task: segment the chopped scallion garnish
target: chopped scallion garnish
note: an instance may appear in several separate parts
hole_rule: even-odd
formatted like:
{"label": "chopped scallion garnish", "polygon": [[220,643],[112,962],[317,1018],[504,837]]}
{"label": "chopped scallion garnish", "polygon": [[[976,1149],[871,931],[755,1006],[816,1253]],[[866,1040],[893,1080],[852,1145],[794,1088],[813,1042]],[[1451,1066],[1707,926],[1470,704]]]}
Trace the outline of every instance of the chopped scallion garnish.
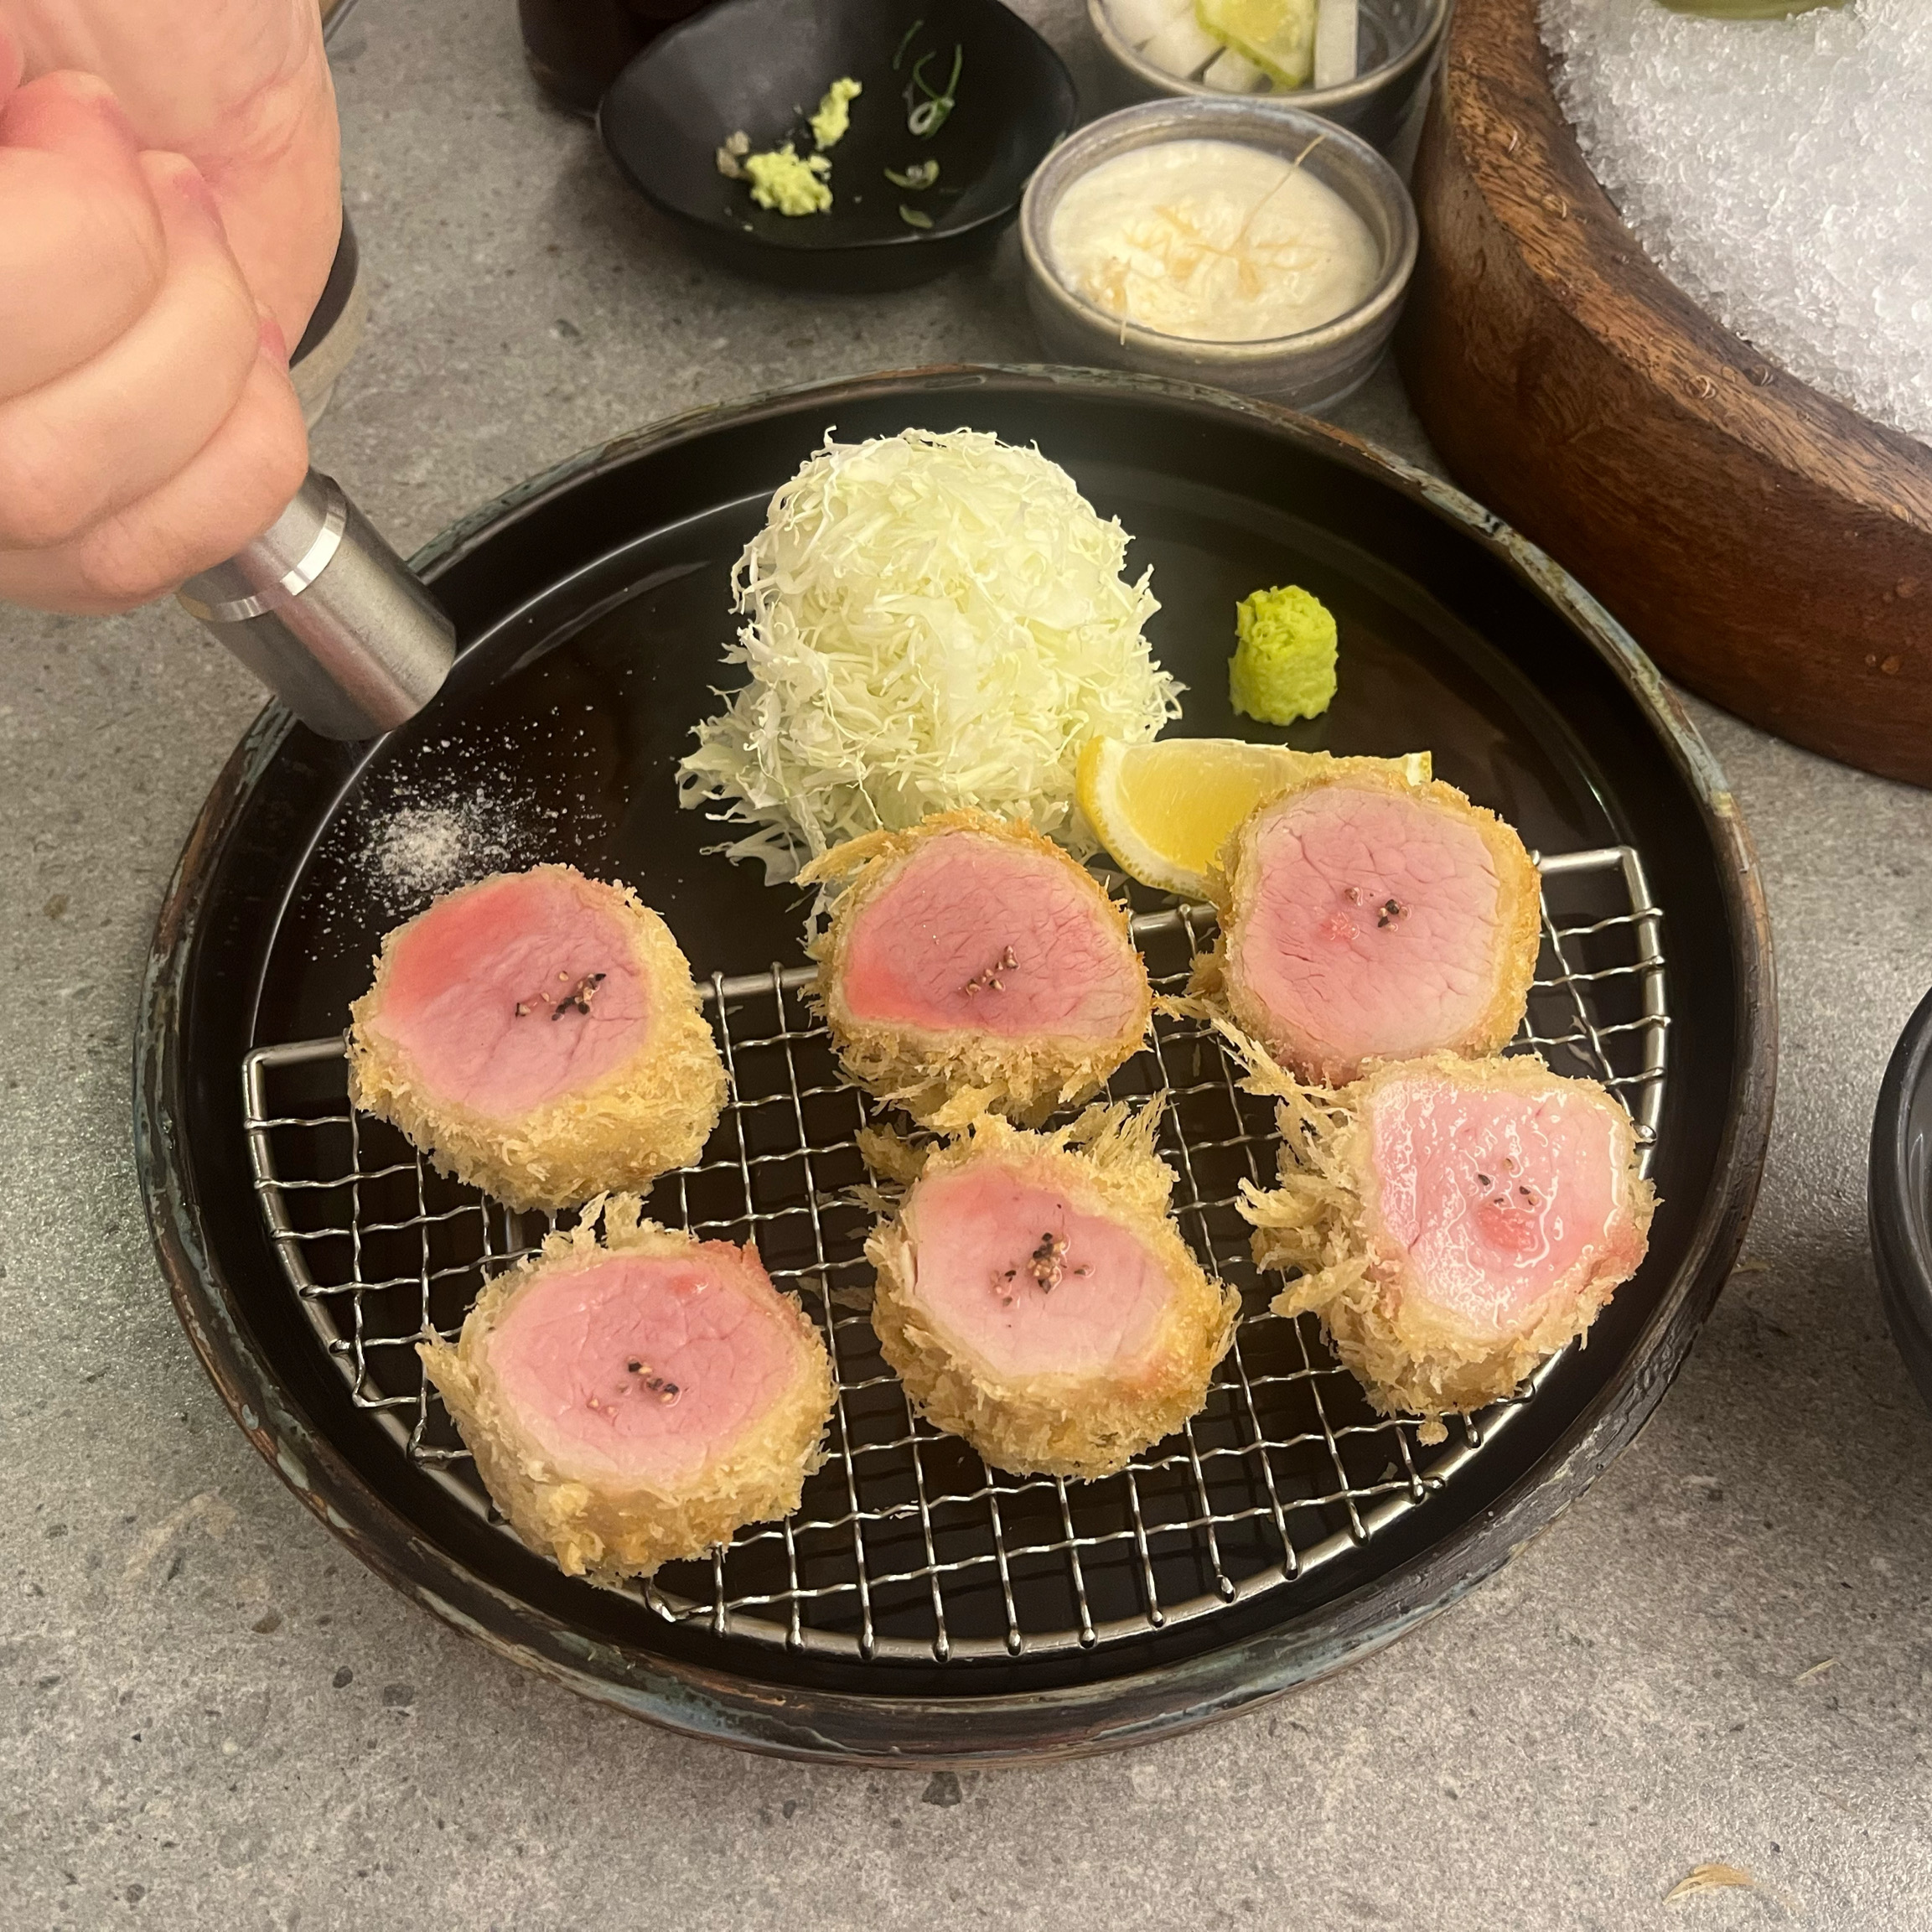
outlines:
{"label": "chopped scallion garnish", "polygon": [[894,185],[910,191],[922,191],[933,186],[939,176],[940,164],[936,158],[912,163],[903,172],[888,168],[883,171],[886,179]]}
{"label": "chopped scallion garnish", "polygon": [[[925,63],[935,57],[931,50],[921,56],[912,71],[911,80],[904,91],[909,108],[908,129],[917,138],[929,138],[936,134],[955,107],[956,90],[963,63],[963,47],[956,43],[954,62],[949,80],[942,90],[935,90],[922,78]],[[915,91],[925,97],[914,102]]]}

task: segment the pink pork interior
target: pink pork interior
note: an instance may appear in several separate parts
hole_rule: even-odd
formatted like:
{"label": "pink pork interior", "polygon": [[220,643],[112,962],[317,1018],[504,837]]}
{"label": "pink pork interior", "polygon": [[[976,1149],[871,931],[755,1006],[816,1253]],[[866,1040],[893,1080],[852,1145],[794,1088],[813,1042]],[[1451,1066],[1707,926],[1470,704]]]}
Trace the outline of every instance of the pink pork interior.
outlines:
{"label": "pink pork interior", "polygon": [[1577,1287],[1601,1272],[1626,1276],[1641,1258],[1642,1246],[1622,1187],[1625,1143],[1614,1101],[1574,1088],[1557,1087],[1541,1094],[1481,1089],[1432,1074],[1379,1084],[1370,1107],[1375,1209],[1380,1230],[1406,1250],[1412,1268],[1409,1287],[1484,1334],[1499,1334],[1515,1327],[1532,1304],[1568,1276]]}
{"label": "pink pork interior", "polygon": [[[392,951],[392,964],[375,1024],[410,1058],[419,1079],[438,1097],[494,1118],[513,1118],[593,1084],[640,1049],[650,1028],[650,997],[624,927],[589,883],[558,872],[541,871],[499,878],[448,896],[401,930]],[[578,1011],[567,997],[590,974],[605,976],[588,995],[588,1012]]]}
{"label": "pink pork interior", "polygon": [[619,1255],[543,1280],[521,1297],[489,1339],[489,1359],[502,1392],[532,1437],[567,1474],[616,1483],[673,1484],[686,1481],[725,1450],[786,1391],[799,1366],[799,1344],[760,1266],[728,1245],[707,1242],[685,1257]]}
{"label": "pink pork interior", "polygon": [[1233,943],[1230,973],[1282,1024],[1345,1061],[1413,1056],[1459,1039],[1480,1016],[1494,993],[1499,882],[1487,848],[1472,825],[1418,799],[1334,785],[1304,793],[1270,811],[1254,838],[1256,887]]}
{"label": "pink pork interior", "polygon": [[890,882],[860,910],[851,926],[841,986],[847,1008],[856,1021],[941,1032],[971,1031],[1010,1038],[1033,1035],[1111,1039],[1129,1024],[1140,999],[1139,974],[1132,950],[1096,895],[1056,857],[979,833],[960,831],[931,838],[917,847]]}
{"label": "pink pork interior", "polygon": [[[996,1376],[1130,1375],[1145,1352],[1173,1292],[1173,1282],[1139,1239],[1115,1220],[1075,1208],[1063,1193],[1031,1180],[1020,1170],[988,1160],[964,1166],[919,1184],[908,1204],[907,1225],[914,1249],[918,1299],[953,1344],[970,1349]],[[1046,1287],[1029,1272],[1033,1258],[1049,1234],[1063,1243],[1058,1281]]]}

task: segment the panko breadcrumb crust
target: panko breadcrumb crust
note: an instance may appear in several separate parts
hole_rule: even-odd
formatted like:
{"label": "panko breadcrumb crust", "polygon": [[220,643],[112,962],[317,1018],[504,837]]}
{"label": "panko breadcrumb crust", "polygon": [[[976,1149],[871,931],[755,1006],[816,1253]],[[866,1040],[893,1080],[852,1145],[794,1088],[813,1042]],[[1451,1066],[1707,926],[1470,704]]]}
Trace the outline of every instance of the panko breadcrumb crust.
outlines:
{"label": "panko breadcrumb crust", "polygon": [[[820,967],[811,994],[825,1017],[836,1050],[850,1076],[883,1101],[901,1105],[923,1125],[950,1133],[989,1111],[1011,1115],[1029,1126],[1040,1124],[1054,1109],[1085,1101],[1141,1047],[1152,1018],[1152,993],[1143,963],[1128,934],[1128,915],[1085,868],[1033,829],[971,808],[932,815],[905,831],[879,831],[848,841],[816,860],[800,874],[801,885],[849,878],[833,907],[829,930],[807,949]],[[893,881],[906,859],[929,839],[963,830],[1048,854],[1075,878],[1116,932],[1139,979],[1139,1001],[1127,1023],[1111,1039],[1045,1035],[1015,1042],[970,1031],[939,1031],[862,1023],[853,1018],[842,995],[845,961],[857,914]]]}
{"label": "panko breadcrumb crust", "polygon": [[[1356,1375],[1379,1414],[1422,1417],[1418,1439],[1427,1444],[1444,1439],[1444,1417],[1466,1413],[1515,1392],[1540,1364],[1585,1331],[1641,1260],[1657,1198],[1639,1169],[1636,1136],[1627,1115],[1597,1083],[1559,1077],[1534,1054],[1472,1061],[1448,1053],[1379,1064],[1358,1082],[1338,1090],[1304,1085],[1277,1065],[1258,1044],[1222,1028],[1250,1068],[1249,1087],[1278,1097],[1280,1187],[1265,1191],[1244,1180],[1239,1210],[1256,1228],[1252,1252],[1263,1270],[1300,1271],[1271,1304],[1278,1314],[1317,1313],[1340,1360]],[[1598,1255],[1582,1280],[1555,1283],[1517,1328],[1500,1337],[1462,1323],[1430,1301],[1404,1293],[1405,1257],[1377,1238],[1367,1110],[1379,1085],[1424,1070],[1441,1071],[1464,1085],[1531,1094],[1576,1087],[1610,1105],[1619,1127],[1624,1198],[1635,1234],[1636,1254],[1627,1266]]]}
{"label": "panko breadcrumb crust", "polygon": [[1518,833],[1505,821],[1443,781],[1406,775],[1400,761],[1349,758],[1313,776],[1289,783],[1262,799],[1232,834],[1223,852],[1214,887],[1223,926],[1214,948],[1199,956],[1189,989],[1189,1005],[1175,1002],[1175,1010],[1230,1018],[1244,1033],[1265,1043],[1272,1054],[1303,1079],[1334,1085],[1353,1080],[1362,1065],[1324,1054],[1313,1043],[1274,1038],[1272,1016],[1239,984],[1231,984],[1226,970],[1231,941],[1260,885],[1254,843],[1260,816],[1290,798],[1334,785],[1429,800],[1473,826],[1490,857],[1498,882],[1494,982],[1491,998],[1459,1039],[1441,1043],[1441,1049],[1466,1058],[1484,1058],[1505,1047],[1521,1024],[1535,972],[1541,936],[1541,878]]}
{"label": "panko breadcrumb crust", "polygon": [[[391,931],[383,941],[371,989],[352,1004],[348,1049],[350,1096],[355,1107],[391,1122],[442,1171],[521,1210],[567,1208],[598,1193],[646,1189],[659,1175],[696,1162],[720,1116],[726,1095],[725,1072],[686,957],[661,918],[624,884],[589,880],[568,866],[548,865],[531,870],[562,874],[602,895],[624,929],[650,1000],[650,1021],[639,1050],[596,1082],[509,1123],[427,1091],[408,1056],[381,1031],[381,1006],[396,950],[415,919]],[[479,891],[510,875],[495,874],[461,890]]]}
{"label": "panko breadcrumb crust", "polygon": [[936,1427],[963,1437],[988,1463],[1012,1473],[1094,1479],[1116,1473],[1137,1453],[1175,1431],[1204,1405],[1213,1370],[1230,1346],[1240,1307],[1238,1293],[1209,1279],[1167,1212],[1174,1175],[1153,1147],[1159,1100],[1135,1113],[1124,1103],[1088,1108],[1075,1122],[1049,1135],[1027,1132],[991,1114],[974,1121],[968,1134],[924,1156],[886,1136],[868,1132],[860,1142],[874,1171],[925,1179],[976,1163],[998,1162],[1060,1191],[1080,1209],[1125,1225],[1148,1247],[1176,1289],[1135,1377],[1048,1375],[1002,1380],[968,1349],[935,1331],[917,1297],[916,1252],[904,1219],[919,1180],[868,1238],[866,1252],[878,1274],[871,1317],[883,1353],[919,1411]]}
{"label": "panko breadcrumb crust", "polygon": [[[798,1509],[804,1481],[824,1459],[820,1441],[835,1401],[830,1360],[819,1331],[791,1297],[772,1287],[773,1300],[797,1341],[798,1368],[781,1397],[685,1486],[665,1490],[642,1484],[622,1490],[580,1479],[548,1459],[500,1394],[489,1363],[489,1339],[522,1296],[541,1282],[624,1254],[683,1256],[701,1247],[690,1235],[644,1220],[639,1199],[627,1195],[588,1203],[576,1229],[549,1236],[538,1254],[491,1281],[478,1296],[454,1347],[439,1339],[418,1344],[418,1353],[469,1448],[490,1496],[523,1541],[568,1573],[605,1582],[650,1575],[664,1563],[699,1556],[748,1523],[782,1519]],[[738,1251],[756,1264],[754,1249]]]}

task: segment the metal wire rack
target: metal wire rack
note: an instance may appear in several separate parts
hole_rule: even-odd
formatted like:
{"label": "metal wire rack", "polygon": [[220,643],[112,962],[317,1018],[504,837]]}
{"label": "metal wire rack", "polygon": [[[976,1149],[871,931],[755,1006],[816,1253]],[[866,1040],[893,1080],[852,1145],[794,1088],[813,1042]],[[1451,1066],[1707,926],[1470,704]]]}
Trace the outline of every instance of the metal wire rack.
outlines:
{"label": "metal wire rack", "polygon": [[[797,1293],[826,1334],[838,1384],[827,1458],[788,1521],[751,1526],[705,1562],[669,1565],[631,1595],[653,1615],[741,1639],[869,1660],[966,1660],[1094,1646],[1205,1616],[1302,1579],[1382,1531],[1452,1483],[1535,1397],[1553,1365],[1428,1449],[1409,1422],[1376,1417],[1312,1320],[1273,1315],[1235,1203],[1241,1178],[1272,1181],[1276,1140],[1272,1104],[1245,1093],[1212,1031],[1193,1021],[1158,1018],[1151,1043],[1109,1083],[1114,1098],[1166,1090],[1162,1148],[1176,1171],[1175,1213],[1204,1266],[1241,1290],[1245,1316],[1202,1413],[1116,1478],[1086,1484],[1007,1476],[913,1415],[862,1312],[868,1216],[848,1195],[865,1177],[853,1136],[881,1110],[842,1080],[825,1033],[803,998],[808,968],[712,978],[705,998],[732,1080],[732,1098],[700,1163],[659,1182],[649,1212],[700,1237],[755,1241],[774,1282]],[[258,1048],[244,1060],[245,1132],[260,1205],[286,1276],[322,1347],[403,1458],[507,1535],[414,1350],[427,1330],[453,1336],[485,1279],[535,1249],[549,1226],[435,1173],[391,1128],[348,1106],[340,1038]],[[1637,852],[1625,846],[1541,857],[1544,939],[1525,1026],[1513,1047],[1604,1083],[1631,1111],[1647,1163],[1662,1112],[1669,1020],[1660,925]],[[1208,908],[1184,907],[1137,917],[1133,929],[1158,992],[1179,990],[1214,918]]]}

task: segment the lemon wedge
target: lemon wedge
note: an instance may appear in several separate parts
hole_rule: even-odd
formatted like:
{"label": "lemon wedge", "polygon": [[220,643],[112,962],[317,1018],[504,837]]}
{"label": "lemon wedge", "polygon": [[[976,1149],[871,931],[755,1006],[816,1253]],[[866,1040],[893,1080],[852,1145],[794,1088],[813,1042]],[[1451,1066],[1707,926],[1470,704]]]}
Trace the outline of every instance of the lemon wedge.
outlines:
{"label": "lemon wedge", "polygon": [[1210,899],[1217,858],[1230,836],[1257,804],[1289,786],[1359,762],[1400,766],[1411,784],[1426,783],[1432,774],[1429,754],[1423,753],[1394,760],[1355,760],[1232,739],[1177,738],[1142,744],[1097,738],[1083,747],[1077,770],[1076,796],[1090,828],[1116,862],[1136,880],[1198,902]]}
{"label": "lemon wedge", "polygon": [[1196,19],[1203,29],[1260,68],[1283,88],[1294,89],[1308,85],[1313,74],[1318,0],[1194,0]]}

